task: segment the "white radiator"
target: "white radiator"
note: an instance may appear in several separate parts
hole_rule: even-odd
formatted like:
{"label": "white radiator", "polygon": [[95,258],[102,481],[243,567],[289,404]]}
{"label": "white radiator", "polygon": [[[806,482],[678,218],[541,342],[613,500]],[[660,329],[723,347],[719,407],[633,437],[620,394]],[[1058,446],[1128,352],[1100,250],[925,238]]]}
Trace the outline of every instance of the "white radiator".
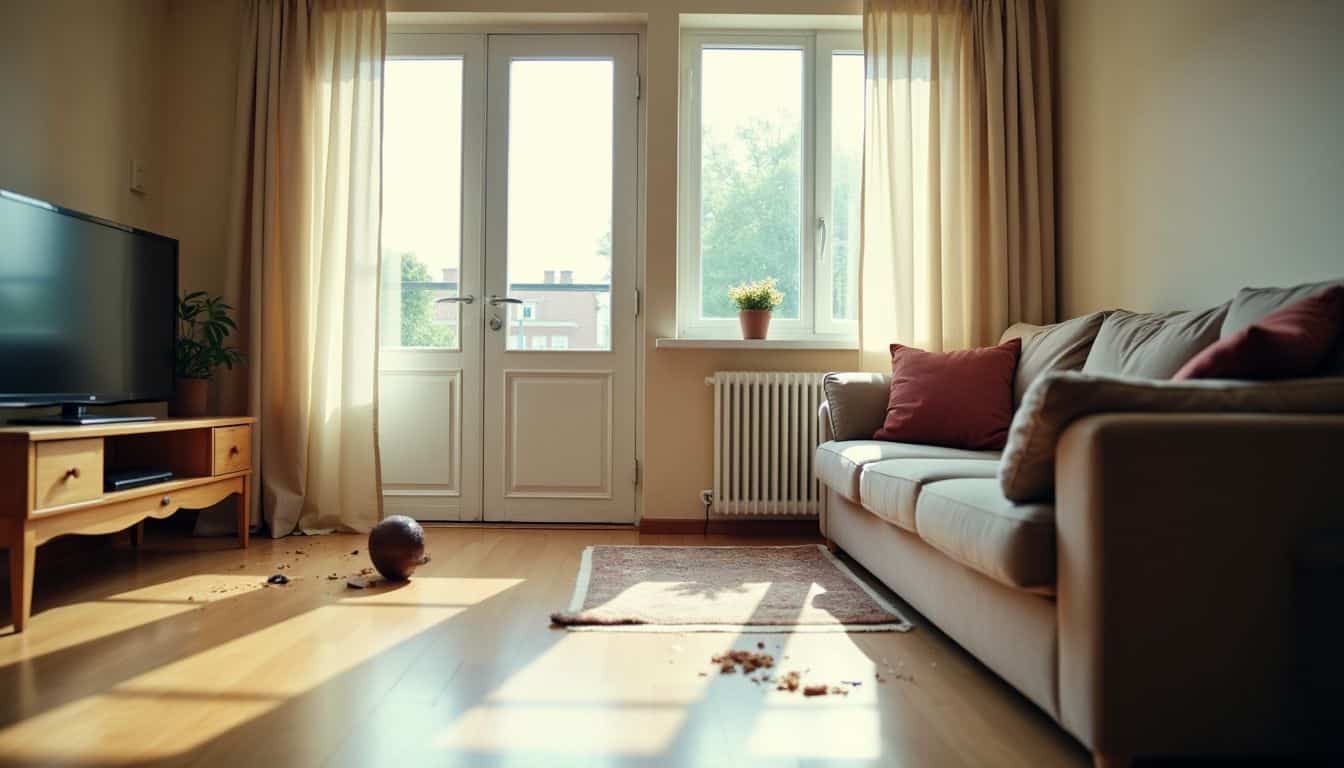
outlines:
{"label": "white radiator", "polygon": [[717,372],[705,382],[714,387],[714,468],[713,513],[728,516],[780,516],[801,517],[818,515],[822,490],[812,468],[817,439],[817,412],[823,398],[822,373]]}

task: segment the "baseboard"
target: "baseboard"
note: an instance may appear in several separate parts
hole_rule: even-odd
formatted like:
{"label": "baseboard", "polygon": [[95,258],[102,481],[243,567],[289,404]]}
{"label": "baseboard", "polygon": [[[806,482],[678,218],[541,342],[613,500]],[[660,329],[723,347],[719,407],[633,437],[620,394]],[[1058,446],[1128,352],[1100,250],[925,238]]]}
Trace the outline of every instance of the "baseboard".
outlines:
{"label": "baseboard", "polygon": [[707,534],[745,536],[792,537],[821,537],[818,519],[740,519],[730,518],[692,519],[670,518],[643,518],[639,524],[640,533],[651,535],[694,535]]}

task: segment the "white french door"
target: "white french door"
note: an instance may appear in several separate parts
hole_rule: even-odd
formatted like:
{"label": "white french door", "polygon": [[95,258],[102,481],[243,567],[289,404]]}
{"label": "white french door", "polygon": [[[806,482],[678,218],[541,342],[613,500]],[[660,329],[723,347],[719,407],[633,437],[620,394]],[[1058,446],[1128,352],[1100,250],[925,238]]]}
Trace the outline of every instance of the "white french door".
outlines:
{"label": "white french door", "polygon": [[551,522],[634,522],[635,463],[637,37],[633,35],[466,35],[391,33],[385,85],[382,337],[380,431],[386,512],[425,519]]}

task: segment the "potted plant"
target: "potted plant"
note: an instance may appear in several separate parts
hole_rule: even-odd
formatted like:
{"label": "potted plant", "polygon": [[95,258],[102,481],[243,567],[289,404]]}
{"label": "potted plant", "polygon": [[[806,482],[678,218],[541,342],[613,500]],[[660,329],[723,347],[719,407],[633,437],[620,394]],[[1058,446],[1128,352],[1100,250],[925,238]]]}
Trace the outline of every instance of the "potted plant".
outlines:
{"label": "potted plant", "polygon": [[176,394],[170,408],[171,415],[185,417],[201,417],[207,415],[209,382],[216,369],[221,366],[231,369],[236,364],[245,363],[245,356],[238,348],[227,345],[226,340],[237,327],[230,315],[233,308],[217,296],[211,296],[202,290],[182,295],[177,303],[178,336],[176,344]]}
{"label": "potted plant", "polygon": [[784,295],[777,287],[776,278],[767,278],[759,281],[745,283],[731,287],[728,291],[729,298],[738,307],[740,325],[744,339],[762,339],[766,338],[773,309],[780,305],[784,299]]}

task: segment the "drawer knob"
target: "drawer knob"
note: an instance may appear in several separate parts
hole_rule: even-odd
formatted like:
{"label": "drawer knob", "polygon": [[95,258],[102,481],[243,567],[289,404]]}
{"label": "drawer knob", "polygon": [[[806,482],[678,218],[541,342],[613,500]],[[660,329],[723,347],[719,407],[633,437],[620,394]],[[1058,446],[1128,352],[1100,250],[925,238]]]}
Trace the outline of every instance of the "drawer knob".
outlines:
{"label": "drawer knob", "polygon": [[239,454],[239,447],[235,445],[230,447],[229,452],[228,451],[230,457],[235,456]]}
{"label": "drawer knob", "polygon": [[66,478],[78,479],[81,474],[79,467],[72,467],[66,471]]}
{"label": "drawer knob", "polygon": [[167,506],[172,502],[169,496],[166,495],[161,498],[160,502],[161,506]]}

